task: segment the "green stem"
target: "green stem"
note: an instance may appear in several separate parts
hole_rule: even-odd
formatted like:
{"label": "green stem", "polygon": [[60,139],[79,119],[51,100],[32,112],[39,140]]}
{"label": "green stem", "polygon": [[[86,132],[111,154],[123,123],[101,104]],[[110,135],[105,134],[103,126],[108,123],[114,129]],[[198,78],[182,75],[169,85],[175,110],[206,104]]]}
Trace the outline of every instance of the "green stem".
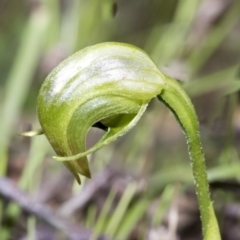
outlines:
{"label": "green stem", "polygon": [[166,86],[158,97],[158,99],[164,103],[173,113],[181,126],[185,134],[188,145],[189,152],[193,174],[196,191],[197,196],[200,208],[200,212],[202,223],[202,228],[204,240],[221,240],[218,224],[215,215],[213,207],[211,200],[207,176],[204,156],[202,150],[200,137],[199,130],[199,126],[196,114],[193,106],[190,99],[177,81],[170,78],[166,76]]}

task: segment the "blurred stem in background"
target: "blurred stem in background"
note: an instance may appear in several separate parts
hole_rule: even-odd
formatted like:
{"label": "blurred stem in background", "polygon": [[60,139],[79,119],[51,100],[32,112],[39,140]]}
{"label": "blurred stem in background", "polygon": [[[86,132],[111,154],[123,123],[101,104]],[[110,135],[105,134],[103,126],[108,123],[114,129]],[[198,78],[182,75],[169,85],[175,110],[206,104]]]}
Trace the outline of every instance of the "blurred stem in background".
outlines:
{"label": "blurred stem in background", "polygon": [[[28,22],[27,23],[21,40],[21,44],[18,51],[12,68],[8,79],[6,82],[4,97],[3,102],[1,108],[2,113],[0,121],[0,127],[1,131],[0,138],[0,153],[6,152],[11,138],[13,133],[13,127],[16,122],[16,120],[20,114],[22,106],[29,90],[32,79],[38,65],[38,62],[43,50],[44,44],[46,38],[48,22],[48,17],[47,13],[44,8],[40,8],[32,12]],[[4,168],[6,164],[3,157],[0,161]]]}
{"label": "blurred stem in background", "polygon": [[219,23],[215,26],[212,29],[208,34],[204,40],[204,43],[198,43],[196,47],[195,45],[195,50],[191,53],[187,60],[192,72],[196,74],[207,62],[217,49],[222,43],[223,41],[230,32],[239,21],[240,3],[240,1],[236,0],[237,1],[233,1],[233,3],[230,7],[226,12],[224,18],[220,19]]}
{"label": "blurred stem in background", "polygon": [[[0,106],[2,114],[0,121],[0,127],[1,131],[0,138],[0,172],[2,176],[6,174],[6,169],[8,158],[8,148],[13,132],[13,127],[20,114],[23,104],[30,89],[30,85],[39,62],[40,57],[44,48],[44,44],[46,40],[47,33],[47,29],[49,22],[48,10],[42,6],[40,6],[32,12],[27,23],[22,36],[21,43],[8,78],[6,82],[4,96],[2,105]],[[0,238],[4,239],[8,237],[7,231],[1,228]],[[2,208],[0,212],[1,213],[0,220],[2,217]]]}

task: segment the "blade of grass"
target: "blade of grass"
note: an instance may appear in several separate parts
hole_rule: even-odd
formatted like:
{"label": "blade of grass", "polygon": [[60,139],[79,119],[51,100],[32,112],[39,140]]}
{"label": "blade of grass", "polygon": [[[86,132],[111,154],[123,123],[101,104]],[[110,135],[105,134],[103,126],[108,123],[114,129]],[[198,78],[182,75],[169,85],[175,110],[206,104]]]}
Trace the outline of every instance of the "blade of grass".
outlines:
{"label": "blade of grass", "polygon": [[188,59],[188,61],[190,65],[193,70],[193,72],[197,72],[204,64],[214,52],[220,45],[224,39],[229,33],[232,28],[236,25],[239,20],[240,2],[240,1],[234,1],[232,5],[225,15],[224,17],[218,25],[211,30],[205,40],[205,44],[201,47],[197,45],[197,48]]}
{"label": "blade of grass", "polygon": [[135,182],[131,182],[127,187],[124,192],[112,216],[106,229],[105,234],[110,236],[114,237],[118,228],[119,225],[122,220],[125,213],[129,204],[133,197],[137,189],[137,185]]}
{"label": "blade of grass", "polygon": [[171,166],[164,167],[160,169],[160,170],[153,174],[149,180],[149,184],[151,187],[150,191],[154,191],[156,189],[160,189],[167,185],[167,184],[177,182],[181,182],[187,184],[192,184],[193,180],[189,166],[184,163],[183,162],[180,158],[179,161],[182,164],[176,163],[175,162],[174,168]]}
{"label": "blade of grass", "polygon": [[0,228],[0,239],[3,240],[7,240],[11,239],[11,233],[8,228],[3,228],[1,225]]}
{"label": "blade of grass", "polygon": [[110,210],[112,204],[116,195],[116,193],[112,190],[111,190],[100,213],[100,214],[93,229],[94,232],[92,236],[91,235],[91,240],[96,240],[99,235],[100,234],[104,232],[104,228],[105,228],[108,216],[108,214]]}
{"label": "blade of grass", "polygon": [[128,239],[128,237],[142,217],[147,210],[150,202],[145,199],[141,199],[135,203],[134,202],[134,206],[130,209],[128,211],[125,215],[117,231],[116,236],[117,239]]}
{"label": "blade of grass", "polygon": [[79,27],[77,32],[77,34],[78,32],[76,49],[81,49],[91,44],[93,44],[91,40],[92,35],[99,24],[102,21],[101,16],[101,3],[97,0],[90,0],[88,1],[82,1],[78,10],[78,14],[80,15],[79,22]]}
{"label": "blade of grass", "polygon": [[46,41],[46,46],[49,47],[55,46],[59,43],[60,35],[61,14],[60,9],[60,1],[58,0],[53,0],[49,1],[47,0],[43,0],[43,1],[46,6],[48,10],[49,18],[49,22],[51,22],[52,23],[48,25],[48,33]]}
{"label": "blade of grass", "polygon": [[30,240],[37,240],[36,235],[36,218],[33,216],[29,217],[28,216],[27,225],[27,239]]}
{"label": "blade of grass", "polygon": [[170,203],[173,198],[175,190],[175,185],[173,184],[168,184],[164,189],[163,194],[162,192],[159,206],[160,205],[157,209],[153,217],[152,222],[152,227],[155,227],[161,225],[164,215],[169,207]]}
{"label": "blade of grass", "polygon": [[16,120],[19,115],[27,93],[29,89],[32,78],[37,66],[38,61],[42,51],[46,33],[46,28],[48,24],[48,16],[43,8],[39,7],[40,8],[32,13],[27,23],[24,31],[22,37],[20,46],[18,51],[12,68],[8,78],[6,82],[5,91],[4,95],[3,102],[0,107],[2,112],[0,122],[0,127],[1,131],[0,138],[0,149],[1,175],[5,174],[8,159],[6,154],[8,147],[13,131],[13,126]]}
{"label": "blade of grass", "polygon": [[49,144],[46,139],[45,136],[39,136],[36,138],[32,139],[30,151],[28,161],[25,166],[24,170],[21,176],[19,183],[20,188],[25,190],[32,191],[36,186],[37,181],[31,181],[36,178],[35,177],[36,174],[39,170],[43,161],[43,160],[47,153],[49,149]]}
{"label": "blade of grass", "polygon": [[231,82],[227,88],[225,89],[224,90],[222,95],[225,96],[238,92],[240,89],[240,82],[238,78],[236,81],[231,81]]}
{"label": "blade of grass", "polygon": [[2,148],[2,151],[0,151],[0,176],[5,176],[7,168],[7,161],[8,157],[7,148]]}
{"label": "blade of grass", "polygon": [[240,163],[236,162],[237,163],[228,164],[223,164],[218,166],[214,168],[209,169],[208,172],[208,178],[210,182],[227,179],[235,178],[239,180],[240,179],[239,175]]}
{"label": "blade of grass", "polygon": [[88,208],[86,219],[86,227],[89,227],[90,228],[95,225],[97,210],[97,209],[95,205],[90,205]]}
{"label": "blade of grass", "polygon": [[[146,45],[146,49],[153,49],[150,51],[150,55],[157,64],[161,66],[167,63],[172,59],[179,53],[181,52],[184,45],[184,40],[193,20],[199,4],[199,0],[180,0],[177,8],[175,14],[173,21],[168,25],[158,27],[154,30],[152,32],[150,36]],[[157,43],[153,44],[154,39],[158,39]],[[151,46],[154,45],[154,48]]]}
{"label": "blade of grass", "polygon": [[236,65],[213,73],[209,75],[201,77],[194,81],[190,81],[184,84],[183,85],[184,88],[188,93],[191,97],[195,97],[200,96],[207,93],[211,93],[213,91],[219,91],[219,96],[224,96],[227,91],[228,93],[228,89],[232,89],[233,85],[236,89],[240,87],[240,83],[236,81],[235,82],[237,72],[239,67],[238,63]]}
{"label": "blade of grass", "polygon": [[[82,1],[76,0],[74,0],[69,2],[69,3],[66,7],[65,12],[63,12],[63,20],[61,28],[61,40],[67,48],[68,52],[70,53],[75,51],[78,43],[78,31],[80,22],[79,22],[82,15],[80,11],[78,10],[80,9],[83,11],[83,7],[82,10],[81,7]],[[82,32],[82,35],[85,36],[85,32]],[[88,13],[86,10],[86,14]]]}
{"label": "blade of grass", "polygon": [[101,15],[103,20],[107,20],[112,19],[112,18],[114,14],[112,8],[114,1],[115,0],[103,0],[101,3]]}
{"label": "blade of grass", "polygon": [[[21,176],[19,183],[20,188],[29,191],[27,192],[32,192],[33,190],[38,188],[38,186],[40,179],[36,179],[36,174],[39,172],[41,164],[49,148],[49,145],[44,136],[39,136],[39,137],[32,140],[30,152],[29,156],[28,161]],[[21,210],[17,204],[13,203],[11,203],[6,210],[6,212],[11,218],[15,219],[19,215]]]}
{"label": "blade of grass", "polygon": [[[2,110],[0,126],[1,131],[0,138],[0,152],[3,152],[7,147],[9,142],[12,135],[13,129],[14,124],[20,113],[21,108],[28,92],[33,75],[36,69],[39,58],[42,52],[44,40],[45,40],[47,26],[48,24],[48,16],[44,9],[40,8],[33,12],[27,24],[24,32],[22,37],[21,44],[18,51],[11,71],[8,79],[6,82],[4,100],[2,107],[1,106]],[[1,163],[5,159],[0,159]]]}

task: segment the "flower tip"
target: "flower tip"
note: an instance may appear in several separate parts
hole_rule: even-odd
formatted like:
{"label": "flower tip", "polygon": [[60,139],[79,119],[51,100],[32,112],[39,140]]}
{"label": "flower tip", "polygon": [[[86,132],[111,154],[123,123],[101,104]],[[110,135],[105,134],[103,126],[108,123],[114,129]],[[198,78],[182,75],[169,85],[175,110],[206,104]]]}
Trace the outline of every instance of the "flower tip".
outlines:
{"label": "flower tip", "polygon": [[57,161],[62,162],[66,161],[66,157],[54,156],[52,158]]}
{"label": "flower tip", "polygon": [[81,180],[79,176],[80,175],[76,175],[74,176],[78,184],[81,185]]}
{"label": "flower tip", "polygon": [[19,133],[18,136],[32,137],[35,136],[39,135],[44,134],[44,131],[42,129],[38,129],[36,130],[25,132]]}
{"label": "flower tip", "polygon": [[89,169],[87,172],[86,170],[85,176],[90,179],[92,178],[91,175],[91,173]]}

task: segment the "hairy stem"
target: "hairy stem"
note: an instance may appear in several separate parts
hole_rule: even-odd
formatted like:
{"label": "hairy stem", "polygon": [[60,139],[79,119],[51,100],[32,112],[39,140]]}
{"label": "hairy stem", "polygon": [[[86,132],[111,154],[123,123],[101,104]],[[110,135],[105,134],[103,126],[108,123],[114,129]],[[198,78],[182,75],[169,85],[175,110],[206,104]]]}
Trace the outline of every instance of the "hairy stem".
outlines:
{"label": "hairy stem", "polygon": [[189,152],[196,190],[196,192],[200,208],[200,212],[202,223],[202,228],[204,240],[219,240],[221,239],[218,225],[211,200],[207,176],[204,156],[202,150],[200,137],[199,130],[199,126],[196,114],[193,106],[190,99],[182,88],[177,81],[170,78],[166,76],[166,86],[158,97],[158,99],[164,103],[173,113],[181,126],[185,134],[188,145]]}

